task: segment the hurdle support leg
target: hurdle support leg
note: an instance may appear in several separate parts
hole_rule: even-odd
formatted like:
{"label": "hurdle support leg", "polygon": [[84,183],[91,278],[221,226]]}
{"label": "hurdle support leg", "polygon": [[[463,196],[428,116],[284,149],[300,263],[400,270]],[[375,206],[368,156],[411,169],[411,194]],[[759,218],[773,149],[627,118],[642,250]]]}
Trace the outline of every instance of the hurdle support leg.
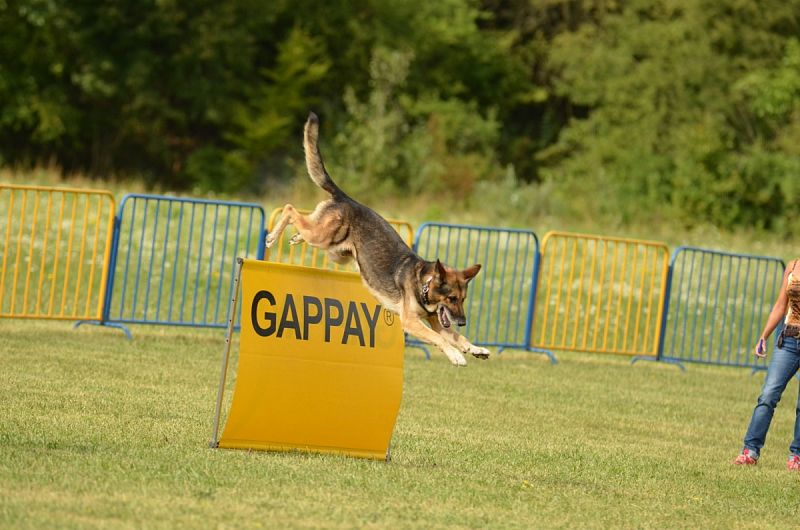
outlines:
{"label": "hurdle support leg", "polygon": [[219,444],[219,426],[228,366],[237,305],[243,258],[237,258],[234,279],[233,293],[229,305],[228,318],[224,350],[222,358],[220,379],[214,415],[212,435],[209,445],[210,448],[217,448]]}
{"label": "hurdle support leg", "polygon": [[636,355],[631,360],[631,365],[635,364],[637,361],[662,362],[673,365],[676,365],[682,372],[686,372],[686,369],[683,363],[678,360],[674,359],[666,358],[661,358],[649,356],[644,356]]}
{"label": "hurdle support leg", "polygon": [[82,320],[77,322],[73,325],[73,329],[77,329],[79,327],[84,324],[88,325],[92,325],[113,328],[123,331],[126,336],[129,340],[132,340],[132,334],[129,329],[129,328],[121,324],[112,322],[92,321],[86,321]]}

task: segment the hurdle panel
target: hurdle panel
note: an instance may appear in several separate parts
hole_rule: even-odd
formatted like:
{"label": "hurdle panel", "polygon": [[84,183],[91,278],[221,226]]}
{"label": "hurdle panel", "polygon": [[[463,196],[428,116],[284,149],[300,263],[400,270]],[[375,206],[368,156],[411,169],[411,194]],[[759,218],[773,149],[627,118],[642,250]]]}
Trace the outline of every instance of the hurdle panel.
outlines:
{"label": "hurdle panel", "polygon": [[[670,262],[670,288],[668,294],[663,343],[660,359],[741,367],[766,368],[766,362],[753,354],[753,349],[781,288],[785,263],[778,258],[732,253],[696,247],[682,246],[673,252]],[[769,340],[767,346],[769,351],[773,348],[774,340]]]}
{"label": "hurdle panel", "polygon": [[539,256],[538,238],[533,231],[521,229],[509,229],[430,222],[422,224],[417,232],[414,249],[423,258],[432,261],[437,259],[451,267],[462,269],[477,263],[482,265],[481,271],[469,285],[465,306],[467,326],[458,330],[476,345],[528,349],[530,328],[529,324],[535,296],[535,279]]}
{"label": "hurdle panel", "polygon": [[[266,250],[265,261],[341,271],[355,271],[355,265],[351,262],[344,265],[340,265],[330,260],[327,252],[311,246],[304,242],[291,246],[288,241],[294,233],[293,228],[289,227],[281,235],[277,242],[271,248]],[[413,229],[411,224],[404,221],[387,219],[388,223],[397,231],[409,247],[413,245]],[[283,208],[276,208],[271,212],[267,225],[267,233],[272,231],[280,216]],[[299,213],[303,215],[311,214],[311,210],[297,209]]]}
{"label": "hurdle panel", "polygon": [[[390,443],[402,396],[404,340],[401,322],[380,305],[366,289],[357,274],[251,260],[239,260],[242,315],[236,379],[223,432],[219,437],[234,322],[229,320],[210,446],[231,449],[319,452],[388,460]],[[235,313],[237,298],[231,298],[229,314]]]}
{"label": "hurdle panel", "polygon": [[552,231],[544,236],[542,244],[542,263],[538,298],[532,334],[534,345],[553,349],[628,355],[657,356],[669,259],[668,249],[665,244],[659,242]]}
{"label": "hurdle panel", "polygon": [[205,200],[143,194],[128,194],[121,201],[117,222],[116,241],[105,321],[109,322],[204,327],[225,327],[228,300],[232,291],[236,257],[247,257],[259,259],[263,258],[265,213],[260,205],[241,202]]}
{"label": "hurdle panel", "polygon": [[107,274],[111,251],[115,206],[113,195],[104,190],[0,184],[0,313],[0,317],[71,320],[82,319],[99,319],[102,314],[106,288]]}

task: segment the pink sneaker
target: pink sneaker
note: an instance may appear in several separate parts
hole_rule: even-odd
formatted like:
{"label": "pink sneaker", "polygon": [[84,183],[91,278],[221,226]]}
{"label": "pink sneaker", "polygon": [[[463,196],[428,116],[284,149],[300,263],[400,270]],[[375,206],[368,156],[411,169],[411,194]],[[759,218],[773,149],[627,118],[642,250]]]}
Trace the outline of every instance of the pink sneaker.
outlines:
{"label": "pink sneaker", "polygon": [[791,455],[787,461],[787,469],[794,471],[800,471],[800,456],[796,455]]}
{"label": "pink sneaker", "polygon": [[[741,454],[737,456],[733,463],[735,465],[741,465],[745,466],[752,465],[756,465],[758,460],[758,455],[754,452],[748,449],[743,449]],[[798,457],[798,469],[800,469],[800,457]]]}

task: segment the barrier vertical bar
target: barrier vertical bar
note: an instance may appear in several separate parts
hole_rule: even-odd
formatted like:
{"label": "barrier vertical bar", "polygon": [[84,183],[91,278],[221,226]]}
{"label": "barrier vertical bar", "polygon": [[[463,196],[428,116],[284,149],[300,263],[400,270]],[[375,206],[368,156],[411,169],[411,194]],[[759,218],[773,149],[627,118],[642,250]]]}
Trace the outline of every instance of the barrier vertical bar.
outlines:
{"label": "barrier vertical bar", "polygon": [[[46,252],[42,252],[41,255],[39,277],[35,310],[36,315],[40,314],[41,297],[44,283],[44,273],[46,269]],[[46,211],[45,234],[43,245],[44,249],[48,248],[47,246],[50,228],[50,218],[52,203],[52,193],[48,193],[48,202]],[[9,208],[9,216],[10,217],[13,208]],[[0,289],[0,299],[2,299],[2,289]],[[3,266],[3,270],[5,270],[5,266]],[[8,226],[10,229],[10,224]]]}
{"label": "barrier vertical bar", "polygon": [[25,214],[27,207],[27,193],[23,190],[20,227],[19,228],[19,232],[17,236],[17,246],[15,254],[16,258],[14,267],[13,284],[12,288],[11,307],[10,312],[13,313],[16,300],[16,293],[18,281],[18,275],[19,263],[21,255],[21,246],[23,230],[25,223]]}
{"label": "barrier vertical bar", "polygon": [[8,218],[6,228],[6,233],[4,247],[2,266],[2,270],[3,274],[0,278],[0,300],[2,300],[5,292],[5,273],[7,264],[8,252],[7,250],[9,246],[11,229],[12,225],[11,222],[14,209],[14,199],[15,195],[12,189],[10,192],[10,197],[8,213]]}
{"label": "barrier vertical bar", "polygon": [[[151,249],[149,262],[147,268],[147,278],[144,301],[143,318],[146,319],[149,306],[150,285],[152,285],[152,279],[153,265],[155,257],[155,245],[158,231],[159,215],[161,203],[160,199],[155,199],[154,223],[152,236],[150,246]],[[140,248],[140,257],[143,253],[143,248]],[[143,225],[143,234],[145,230],[146,225]]]}
{"label": "barrier vertical bar", "polygon": [[[31,228],[31,242],[29,246],[28,257],[27,261],[28,265],[26,275],[25,285],[23,297],[23,313],[27,312],[28,291],[30,283],[30,278],[33,262],[34,236],[36,232],[36,227],[38,219],[39,197],[39,193],[37,189],[34,193],[34,207],[33,220]],[[76,300],[77,298],[77,290],[76,292]]]}
{"label": "barrier vertical bar", "polygon": [[[184,276],[183,291],[181,299],[180,319],[183,319],[185,313],[184,312],[188,283],[185,279],[189,277],[189,266],[191,255],[191,250],[193,239],[193,233],[195,224],[194,220],[195,218],[196,204],[192,203],[191,213],[189,235],[188,239],[189,243],[189,248],[187,249],[185,266],[184,271]],[[202,234],[201,239],[202,241]]]}
{"label": "barrier vertical bar", "polygon": [[[231,212],[228,208],[226,219],[223,242],[222,249],[222,254],[220,258],[220,266],[218,275],[220,279],[218,283],[216,302],[214,309],[214,318],[219,312],[219,305],[222,292],[222,279],[224,271],[225,255],[227,250],[228,234],[230,223]],[[235,252],[233,257],[236,257]]]}
{"label": "barrier vertical bar", "polygon": [[[162,255],[160,277],[156,303],[156,320],[158,320],[160,316],[161,303],[163,287],[165,275],[166,255],[167,257],[170,230],[172,215],[172,210],[173,202],[168,202],[167,221],[165,229],[165,235],[162,250]],[[175,252],[177,254],[179,247],[176,246]]]}
{"label": "barrier vertical bar", "polygon": [[78,305],[78,296],[81,285],[83,273],[83,262],[85,253],[86,233],[88,226],[88,217],[90,202],[89,198],[87,196],[84,208],[84,213],[79,254],[79,259],[77,279],[77,285],[75,289],[73,301],[73,315],[77,311]]}
{"label": "barrier vertical bar", "polygon": [[175,287],[177,280],[179,252],[178,251],[181,247],[180,242],[181,244],[182,229],[184,210],[185,203],[181,202],[180,207],[177,232],[178,234],[176,245],[176,254],[175,264],[173,267],[173,276],[171,284],[169,304],[167,314],[167,319],[172,320],[172,313],[175,291]]}
{"label": "barrier vertical bar", "polygon": [[[74,231],[70,230],[68,241],[67,254],[68,258],[66,264],[64,283],[62,291],[60,315],[64,316],[65,307],[67,299],[66,294],[69,283],[70,270],[72,251],[72,247],[74,239]],[[71,226],[75,226],[75,218],[77,211],[77,203],[78,199],[77,196],[73,196],[71,216],[70,217],[70,222]]]}
{"label": "barrier vertical bar", "polygon": [[[94,236],[92,241],[91,264],[89,275],[89,279],[86,298],[86,305],[84,309],[85,314],[89,312],[91,290],[94,283],[94,279],[99,241],[100,232],[99,231],[102,219],[101,215],[102,211],[102,204],[100,198],[98,198],[97,216],[95,220],[95,227]],[[102,300],[105,293],[103,286],[101,285],[98,300],[100,304],[98,308],[98,313],[102,314]]]}
{"label": "barrier vertical bar", "polygon": [[537,347],[532,345],[533,327],[537,297],[539,279],[541,262],[541,255],[538,243],[538,238],[534,235],[536,242],[536,247],[534,257],[534,264],[532,272],[532,287],[529,292],[528,309],[526,319],[524,340],[528,351],[543,353],[548,357],[552,364],[557,364],[557,358],[550,350]]}
{"label": "barrier vertical bar", "polygon": [[[204,202],[201,224],[200,242],[205,241],[206,222],[207,216],[208,204]],[[191,323],[196,323],[195,318],[197,306],[197,293],[198,289],[195,289],[192,298],[192,302]],[[204,245],[200,244],[198,251],[199,253],[197,261],[197,266],[195,276],[199,279],[201,267]]]}
{"label": "barrier vertical bar", "polygon": [[203,321],[206,321],[207,315],[208,305],[212,280],[212,268],[214,260],[216,241],[216,237],[214,236],[217,232],[217,228],[219,215],[219,206],[218,203],[215,207],[214,217],[212,231],[211,246],[209,261],[209,267],[208,280],[206,286],[206,291],[203,312]]}

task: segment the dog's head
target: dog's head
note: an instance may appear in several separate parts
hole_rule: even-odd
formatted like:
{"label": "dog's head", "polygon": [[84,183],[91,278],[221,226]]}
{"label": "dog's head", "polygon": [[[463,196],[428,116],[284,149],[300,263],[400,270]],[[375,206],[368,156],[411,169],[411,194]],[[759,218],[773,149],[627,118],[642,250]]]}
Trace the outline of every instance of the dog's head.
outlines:
{"label": "dog's head", "polygon": [[466,322],[464,307],[468,283],[480,272],[481,264],[475,264],[463,270],[457,270],[443,265],[437,260],[433,268],[432,274],[427,281],[427,302],[429,306],[436,306],[436,311],[440,324],[447,329],[453,322],[460,326],[464,326]]}

